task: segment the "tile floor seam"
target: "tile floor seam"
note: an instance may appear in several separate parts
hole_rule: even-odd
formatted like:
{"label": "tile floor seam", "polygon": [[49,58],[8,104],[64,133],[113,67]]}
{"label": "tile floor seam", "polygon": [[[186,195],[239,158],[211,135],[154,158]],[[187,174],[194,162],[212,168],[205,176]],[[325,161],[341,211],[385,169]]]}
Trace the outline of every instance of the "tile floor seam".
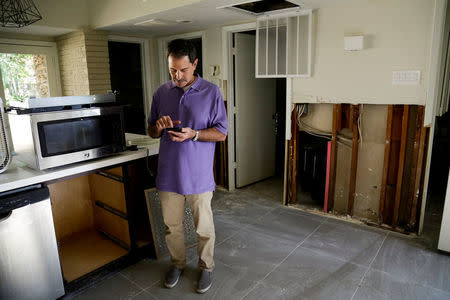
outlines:
{"label": "tile floor seam", "polygon": [[144,290],[146,289],[142,287],[138,284],[123,274],[124,273],[119,272],[120,275],[127,280],[133,284],[137,287],[142,290]]}
{"label": "tile floor seam", "polygon": [[132,297],[130,298],[132,299],[145,292],[145,291],[143,288],[140,292],[139,290],[139,293],[138,293]]}
{"label": "tile floor seam", "polygon": [[312,252],[316,254],[330,258],[332,258],[345,263],[349,263],[359,267],[366,268],[368,268],[368,266],[367,266],[353,262],[349,260],[348,260],[338,257],[333,256],[329,254],[323,253],[320,252],[303,246],[299,246],[299,248],[300,248],[311,251]]}
{"label": "tile floor seam", "polygon": [[[450,292],[425,284],[419,282],[414,280],[408,280],[404,282],[416,284],[420,286],[428,288],[445,293],[450,294]],[[393,278],[396,279],[398,278],[395,275],[388,272],[371,267],[370,269],[378,272]]]}
{"label": "tile floor seam", "polygon": [[132,280],[126,275],[120,271],[119,274],[123,276],[123,277],[132,283],[140,288],[140,289],[145,290],[145,288],[141,286]]}
{"label": "tile floor seam", "polygon": [[[240,228],[241,231],[249,226],[254,224],[262,218],[272,212],[278,208],[273,208],[263,215],[256,219],[252,222],[247,224]],[[216,247],[220,246],[222,244],[233,237],[238,234],[238,231],[237,231],[222,241],[220,242],[216,245],[214,246]]]}
{"label": "tile floor seam", "polygon": [[82,289],[78,291],[76,291],[71,295],[68,297],[63,298],[65,299],[73,299],[78,296],[84,293],[93,288],[98,286],[103,282],[106,280],[113,278],[117,276],[117,273],[121,273],[119,272],[115,273],[114,273],[109,276],[108,275],[91,285],[88,285],[86,286]]}
{"label": "tile floor seam", "polygon": [[157,296],[150,292],[150,289],[158,283],[160,282],[160,280],[156,282],[146,289],[144,289],[144,292],[148,293],[150,296],[157,300],[159,300],[161,299],[157,297]]}
{"label": "tile floor seam", "polygon": [[371,261],[367,269],[364,273],[353,294],[350,300],[353,300],[356,294],[363,282],[373,263],[377,257],[389,234],[389,232],[387,232],[377,252]]}
{"label": "tile floor seam", "polygon": [[159,298],[152,293],[151,294],[150,289],[157,285],[159,283],[161,283],[161,280],[158,280],[158,281],[154,283],[149,287],[143,290],[148,293],[153,297],[158,300],[160,300],[160,298]]}
{"label": "tile floor seam", "polygon": [[279,263],[261,279],[257,281],[257,282],[254,287],[249,290],[241,299],[241,300],[245,298],[247,296],[255,289],[257,285],[261,283],[275,270],[285,261],[286,261],[288,257],[292,255],[295,251],[297,249],[313,234],[327,221],[325,220],[324,220],[305,238],[300,242],[299,242],[293,250]]}

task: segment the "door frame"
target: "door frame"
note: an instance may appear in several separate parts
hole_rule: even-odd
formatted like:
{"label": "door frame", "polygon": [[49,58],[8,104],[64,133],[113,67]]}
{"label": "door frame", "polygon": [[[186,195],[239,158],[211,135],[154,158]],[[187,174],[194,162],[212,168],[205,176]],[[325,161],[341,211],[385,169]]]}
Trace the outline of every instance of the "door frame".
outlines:
{"label": "door frame", "polygon": [[197,31],[195,32],[166,36],[158,39],[159,66],[159,70],[160,84],[161,85],[168,81],[167,57],[166,56],[167,50],[167,46],[169,42],[175,39],[189,39],[200,38],[202,41],[202,71],[205,77],[206,71],[205,67],[206,55],[207,57],[205,46],[205,31]]}
{"label": "door frame", "polygon": [[[256,22],[251,22],[242,24],[222,27],[222,78],[227,84],[222,88],[226,89],[226,96],[224,100],[227,100],[228,122],[228,187],[229,191],[235,190],[235,172],[236,168],[235,137],[234,133],[235,129],[234,121],[237,110],[234,104],[234,90],[232,66],[233,49],[232,46],[232,34],[252,30],[256,30]],[[292,78],[286,78],[286,107],[285,140],[289,140],[291,137],[291,130],[290,126],[291,122],[291,100],[292,92],[291,94]],[[286,169],[287,155],[286,157],[287,142],[285,142],[285,170],[283,178],[283,185],[286,186]],[[283,192],[283,199],[285,199],[285,192]],[[256,62],[256,54],[255,56],[255,64]]]}
{"label": "door frame", "polygon": [[149,41],[143,38],[129,37],[117,35],[108,35],[108,41],[117,42],[132,43],[140,45],[141,65],[141,75],[143,91],[143,100],[145,119],[145,128],[147,128],[147,121],[149,117],[150,110],[152,97],[151,85],[150,58],[150,52]]}
{"label": "door frame", "polygon": [[427,98],[425,104],[424,126],[429,126],[430,128],[425,170],[424,179],[424,185],[422,195],[422,199],[420,211],[418,234],[421,235],[423,230],[424,224],[426,206],[432,154],[432,150],[436,120],[436,116],[438,112],[439,98],[439,92],[442,76],[442,64],[444,52],[445,24],[449,2],[448,0],[436,0],[434,13],[433,36],[432,34],[428,78]]}

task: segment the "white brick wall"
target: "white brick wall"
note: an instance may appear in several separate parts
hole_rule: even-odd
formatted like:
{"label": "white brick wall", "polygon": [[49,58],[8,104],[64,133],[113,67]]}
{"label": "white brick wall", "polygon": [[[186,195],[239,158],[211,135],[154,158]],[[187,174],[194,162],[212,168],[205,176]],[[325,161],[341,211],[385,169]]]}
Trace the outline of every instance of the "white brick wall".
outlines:
{"label": "white brick wall", "polygon": [[90,30],[79,30],[74,32],[58,37],[57,42],[61,76],[62,90],[64,96],[77,95],[103,94],[111,89],[109,66],[108,43],[106,32]]}

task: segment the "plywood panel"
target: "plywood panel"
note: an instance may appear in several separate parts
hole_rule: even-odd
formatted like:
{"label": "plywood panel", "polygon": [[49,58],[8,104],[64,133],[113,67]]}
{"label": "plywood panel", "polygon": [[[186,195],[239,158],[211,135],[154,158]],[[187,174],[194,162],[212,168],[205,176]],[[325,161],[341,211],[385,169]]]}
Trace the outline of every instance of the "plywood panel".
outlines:
{"label": "plywood panel", "polygon": [[90,185],[92,196],[92,200],[95,204],[95,201],[100,201],[108,205],[117,210],[126,214],[127,210],[126,205],[124,189],[124,183],[105,177],[101,175],[94,174],[89,176]]}
{"label": "plywood panel", "polygon": [[94,223],[93,220],[93,207],[90,194],[90,190],[88,178],[87,176],[80,177],[49,185],[50,196],[55,227],[56,236],[58,240],[62,239],[75,233],[92,227]]}
{"label": "plywood panel", "polygon": [[130,246],[130,241],[129,228],[128,221],[105,210],[105,209],[98,207],[94,207],[95,228],[102,230],[111,235],[117,238],[121,241]]}
{"label": "plywood panel", "polygon": [[61,264],[64,278],[70,282],[92,271],[127,254],[128,252],[93,229],[88,230],[82,231],[60,241],[60,247],[59,251]]}

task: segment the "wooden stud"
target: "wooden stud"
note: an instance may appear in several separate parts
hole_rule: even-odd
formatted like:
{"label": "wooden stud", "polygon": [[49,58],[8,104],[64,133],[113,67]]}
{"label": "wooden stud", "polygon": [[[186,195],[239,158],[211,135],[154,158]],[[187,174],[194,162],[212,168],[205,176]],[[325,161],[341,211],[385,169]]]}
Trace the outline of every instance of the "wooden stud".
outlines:
{"label": "wooden stud", "polygon": [[405,161],[406,148],[407,136],[408,127],[409,109],[409,105],[404,105],[403,115],[402,120],[402,129],[401,140],[399,162],[398,170],[397,175],[397,181],[395,193],[395,199],[393,211],[392,226],[394,228],[396,228],[398,224],[399,211],[401,196],[402,183],[403,177],[403,173]]}
{"label": "wooden stud", "polygon": [[409,181],[409,188],[407,192],[406,203],[406,210],[408,214],[408,218],[406,226],[406,230],[412,231],[415,224],[414,223],[411,218],[412,214],[412,208],[414,204],[414,193],[416,189],[415,185],[416,185],[417,170],[418,168],[420,157],[419,159],[421,133],[423,125],[424,107],[422,106],[417,106],[417,110],[415,126],[414,142],[411,163],[411,169]]}
{"label": "wooden stud", "polygon": [[289,201],[288,196],[289,174],[289,141],[287,141],[286,143],[285,141],[284,158],[284,170],[283,189],[283,205],[288,205]]}
{"label": "wooden stud", "polygon": [[292,163],[293,165],[292,157],[293,153],[292,146],[292,140],[288,140],[287,145],[288,145],[287,154],[288,154],[287,157],[287,188],[286,187],[287,203],[290,204],[291,204],[292,200]]}
{"label": "wooden stud", "polygon": [[291,141],[291,184],[290,188],[291,194],[290,203],[292,204],[296,204],[297,202],[297,182],[296,178],[297,162],[297,146],[298,132],[299,130],[297,122],[297,110],[298,104],[296,104],[291,117],[292,122],[291,125],[292,136]]}
{"label": "wooden stud", "polygon": [[386,196],[386,187],[389,168],[390,155],[391,147],[391,140],[392,130],[393,116],[394,106],[389,104],[388,108],[387,127],[386,131],[385,146],[384,159],[382,177],[380,197],[379,214],[379,224],[383,224],[384,218],[383,220],[385,206]]}
{"label": "wooden stud", "polygon": [[341,118],[341,104],[334,104],[333,107],[332,135],[330,167],[330,171],[328,199],[328,204],[327,211],[333,211],[334,207],[334,201],[335,179],[336,173],[337,143],[337,129],[339,125]]}
{"label": "wooden stud", "polygon": [[412,188],[413,196],[410,217],[408,224],[408,226],[411,230],[415,230],[416,225],[417,211],[418,205],[421,199],[421,190],[423,190],[423,178],[424,164],[426,161],[426,154],[427,150],[424,148],[427,143],[427,132],[428,128],[421,126],[419,147],[418,148],[417,167],[415,173],[412,177],[414,179],[413,190]]}
{"label": "wooden stud", "polygon": [[352,121],[352,130],[353,134],[352,141],[352,147],[351,166],[350,173],[349,194],[347,210],[347,214],[351,216],[353,215],[354,200],[355,194],[356,182],[357,162],[358,156],[359,134],[358,125],[359,109],[359,105],[352,105],[350,114],[351,116],[350,120]]}

